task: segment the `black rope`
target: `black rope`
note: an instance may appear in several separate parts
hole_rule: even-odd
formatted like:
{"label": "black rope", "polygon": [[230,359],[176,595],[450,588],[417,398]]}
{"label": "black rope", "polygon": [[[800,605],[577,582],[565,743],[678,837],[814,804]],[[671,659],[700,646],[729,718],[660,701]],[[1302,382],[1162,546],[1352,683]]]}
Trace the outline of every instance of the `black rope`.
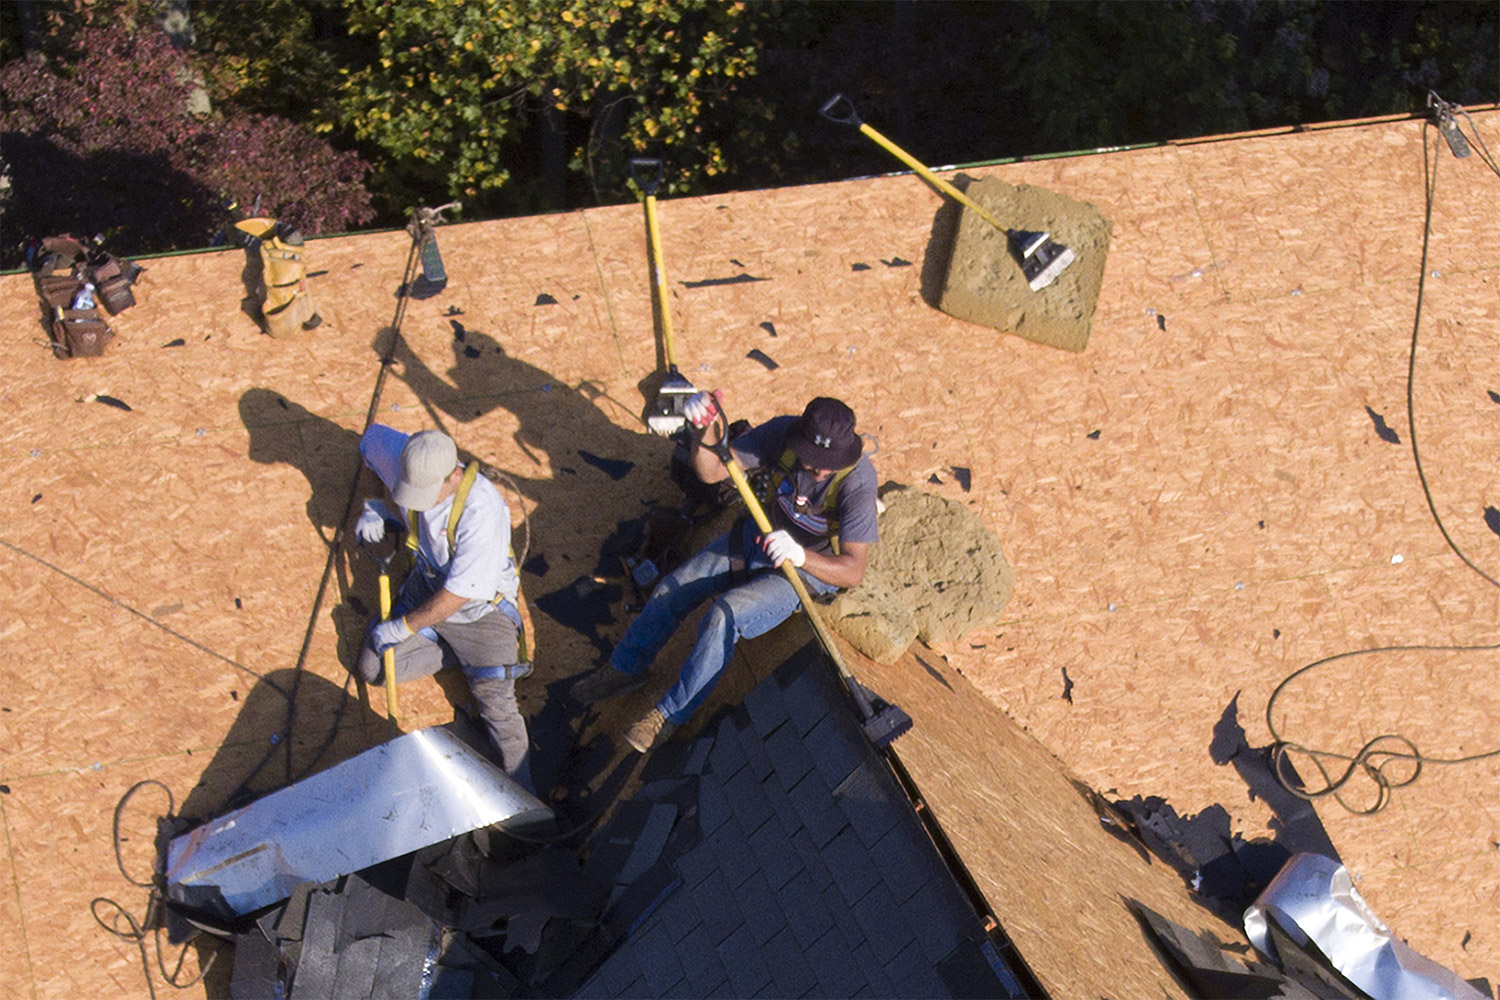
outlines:
{"label": "black rope", "polygon": [[[179,979],[186,959],[189,942],[183,944],[171,972],[167,969],[161,939],[162,928],[159,916],[163,905],[162,894],[163,876],[158,868],[150,881],[142,881],[132,877],[126,868],[121,851],[120,823],[125,807],[137,792],[147,786],[156,786],[166,793],[168,801],[166,816],[169,820],[175,818],[175,801],[171,791],[164,783],[149,779],[136,783],[124,794],[115,807],[112,826],[113,848],[118,869],[129,884],[149,890],[146,914],[139,921],[118,902],[106,897],[97,897],[90,901],[91,914],[99,925],[107,931],[136,944],[141,958],[143,971],[151,998],[155,1000],[156,992],[146,940],[149,934],[153,939],[157,967],[163,980],[176,989],[186,989],[201,981],[211,970],[223,952],[224,944],[220,945],[190,980]],[[107,918],[101,913],[101,906],[114,908]]]}
{"label": "black rope", "polygon": [[[1490,652],[1500,650],[1500,644],[1462,646],[1428,645],[1378,647],[1340,653],[1309,663],[1280,681],[1266,706],[1266,724],[1272,736],[1273,772],[1278,782],[1290,793],[1308,801],[1330,797],[1355,815],[1372,815],[1388,805],[1394,792],[1417,781],[1425,765],[1451,765],[1468,763],[1500,756],[1500,748],[1460,757],[1442,758],[1422,754],[1414,742],[1401,734],[1387,733],[1376,736],[1351,755],[1310,748],[1283,738],[1274,722],[1274,710],[1281,695],[1296,679],[1326,664],[1353,657],[1400,652]],[[1421,319],[1428,268],[1438,162],[1441,158],[1441,135],[1435,144],[1427,131],[1434,124],[1429,120],[1423,131],[1423,151],[1425,208],[1421,264],[1409,354],[1406,394],[1408,426],[1414,463],[1428,508],[1444,540],[1461,561],[1491,585],[1500,587],[1500,581],[1476,565],[1454,541],[1439,515],[1422,462],[1415,421],[1415,378]],[[1343,797],[1344,788],[1358,775],[1369,779],[1377,789],[1374,800],[1366,806],[1353,805]],[[1290,754],[1298,754],[1312,762],[1322,779],[1322,787],[1310,791],[1291,767]],[[1488,168],[1500,175],[1494,161],[1475,128],[1475,141]],[[1428,102],[1450,115],[1453,108],[1433,95]],[[1325,762],[1343,762],[1343,772],[1335,776]]]}

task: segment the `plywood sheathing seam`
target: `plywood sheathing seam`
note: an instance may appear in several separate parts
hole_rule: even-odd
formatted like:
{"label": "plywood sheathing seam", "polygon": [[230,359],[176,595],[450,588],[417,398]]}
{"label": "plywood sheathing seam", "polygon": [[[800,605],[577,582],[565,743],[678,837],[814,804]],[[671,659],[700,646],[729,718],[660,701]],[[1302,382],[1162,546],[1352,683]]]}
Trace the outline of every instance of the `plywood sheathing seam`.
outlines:
{"label": "plywood sheathing seam", "polygon": [[[680,362],[696,384],[727,388],[730,414],[760,420],[829,390],[849,401],[878,443],[877,472],[970,507],[1001,541],[1018,581],[1004,621],[936,652],[1083,782],[1123,797],[1159,794],[1185,815],[1222,802],[1244,836],[1269,835],[1264,807],[1207,754],[1213,728],[1235,696],[1252,747],[1270,738],[1259,716],[1275,683],[1305,662],[1346,649],[1382,644],[1492,642],[1500,601],[1445,548],[1412,473],[1404,388],[1423,219],[1422,124],[1406,121],[974,169],[1091,202],[1115,224],[1088,351],[1074,356],[958,322],[922,301],[919,272],[940,199],[910,176],[662,202],[663,232]],[[149,776],[207,807],[240,784],[286,716],[284,698],[152,621],[280,684],[299,655],[332,533],[348,499],[354,454],[409,246],[402,232],[309,241],[310,280],[326,323],[307,337],[272,341],[239,310],[242,257],[230,251],[153,260],[105,358],[63,363],[46,352],[28,276],[0,276],[0,328],[10,365],[0,391],[0,453],[6,461],[1,549],[0,762],[14,903],[0,918],[27,927],[26,950],[0,954],[0,983],[19,996],[146,995],[134,947],[96,928],[87,905],[96,894],[130,898],[108,847],[109,813],[126,787]],[[437,425],[517,481],[548,570],[522,577],[530,597],[561,591],[595,571],[603,537],[652,501],[675,503],[663,441],[644,434],[639,383],[656,365],[640,206],[440,228],[451,283],[439,297],[411,303],[379,418],[405,430]],[[1483,509],[1500,504],[1492,391],[1500,392],[1500,236],[1490,219],[1496,180],[1473,160],[1440,163],[1417,390],[1418,435],[1437,504],[1456,540],[1486,566],[1500,561]],[[1373,909],[1415,947],[1464,975],[1500,979],[1500,819],[1494,763],[1433,770],[1374,820],[1319,810]],[[1441,752],[1435,718],[1481,742],[1497,713],[1493,685],[1461,686],[1493,659],[1380,663],[1380,690],[1315,711],[1318,689],[1288,702],[1303,742],[1337,747],[1384,728],[1410,729]],[[374,594],[368,560],[340,557],[306,657],[294,765],[314,760],[326,732],[337,738],[323,760],[381,738],[379,711],[348,687],[340,656]],[[907,763],[971,867],[1004,882],[1007,847],[960,777],[985,771],[985,759],[918,752],[942,724],[918,722]],[[619,606],[579,631],[537,614],[538,678],[520,685],[524,711],[535,715],[548,684],[593,664],[625,626]],[[1107,948],[1156,968],[1139,936],[1116,938],[1113,910],[1097,909],[1077,950],[1021,943],[1044,982],[1068,982]],[[1075,868],[1059,864],[1032,894],[985,886],[1001,922],[1037,934],[1082,892]],[[453,692],[429,681],[401,692],[414,726],[451,718]],[[634,463],[618,481],[579,454]],[[891,685],[894,696],[927,713],[928,693]],[[129,403],[130,413],[83,399],[101,392]],[[774,372],[746,356],[755,348],[775,359]],[[1474,116],[1491,136],[1500,112]],[[741,274],[767,280],[702,285]],[[1372,413],[1403,442],[1384,440]]]}

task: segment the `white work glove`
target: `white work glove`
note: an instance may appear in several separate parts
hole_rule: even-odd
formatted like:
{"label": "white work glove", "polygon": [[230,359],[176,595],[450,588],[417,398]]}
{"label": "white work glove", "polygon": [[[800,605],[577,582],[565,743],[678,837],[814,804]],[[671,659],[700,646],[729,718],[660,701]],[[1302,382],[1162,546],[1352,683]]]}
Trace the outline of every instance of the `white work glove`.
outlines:
{"label": "white work glove", "polygon": [[377,652],[382,652],[386,649],[397,645],[413,635],[406,623],[404,617],[397,617],[379,622],[370,629],[370,643]]}
{"label": "white work glove", "polygon": [[364,501],[363,510],[355,526],[355,533],[360,543],[367,545],[377,544],[385,537],[387,520],[396,520],[387,507],[378,498]]}
{"label": "white work glove", "polygon": [[713,424],[719,412],[718,401],[718,392],[700,391],[689,398],[683,405],[683,414],[687,421],[695,427],[701,429],[706,428]]}
{"label": "white work glove", "polygon": [[794,567],[804,566],[806,554],[804,547],[797,543],[786,530],[776,530],[763,538],[762,545],[774,566],[779,566],[784,562],[790,561]]}

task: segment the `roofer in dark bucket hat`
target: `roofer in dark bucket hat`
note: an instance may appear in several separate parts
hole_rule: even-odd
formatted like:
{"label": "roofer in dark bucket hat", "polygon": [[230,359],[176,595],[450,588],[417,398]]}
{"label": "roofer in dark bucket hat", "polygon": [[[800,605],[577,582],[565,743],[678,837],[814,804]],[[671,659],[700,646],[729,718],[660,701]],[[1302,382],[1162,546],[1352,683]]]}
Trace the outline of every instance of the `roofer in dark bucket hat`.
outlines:
{"label": "roofer in dark bucket hat", "polygon": [[[790,560],[815,599],[861,583],[871,547],[877,540],[877,472],[863,450],[853,411],[840,400],[821,396],[811,401],[801,416],[779,416],[732,439],[732,453],[746,469],[761,467],[770,473],[764,504],[774,530],[763,538],[748,515],[661,580],[606,662],[584,676],[571,688],[574,697],[591,702],[627,693],[643,686],[655,658],[685,618],[700,604],[713,600],[699,627],[698,639],[675,684],[648,714],[629,728],[625,738],[637,751],[645,752],[686,721],[709,696],[730,659],[737,640],[762,635],[791,616],[800,605],[794,586],[777,567]],[[686,418],[706,436],[690,444],[694,473],[707,484],[728,479],[728,470],[711,449],[721,434],[715,395],[700,391],[683,406]]]}

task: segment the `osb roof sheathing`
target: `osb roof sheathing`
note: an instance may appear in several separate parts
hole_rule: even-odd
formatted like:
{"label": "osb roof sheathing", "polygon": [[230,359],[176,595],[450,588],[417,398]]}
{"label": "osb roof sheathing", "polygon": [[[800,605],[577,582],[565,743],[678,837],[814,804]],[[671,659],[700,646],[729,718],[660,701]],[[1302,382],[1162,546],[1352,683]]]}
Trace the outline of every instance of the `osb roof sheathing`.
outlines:
{"label": "osb roof sheathing", "polygon": [[[876,686],[918,719],[901,752],[998,915],[1044,984],[1061,996],[1107,995],[1161,975],[1119,899],[1137,891],[1175,919],[1210,926],[1159,864],[1146,868],[1091,827],[1061,768],[1112,796],[1161,795],[1185,816],[1222,803],[1244,837],[1271,836],[1269,812],[1207,748],[1232,701],[1252,747],[1270,743],[1263,707],[1281,678],[1321,656],[1384,645],[1493,644],[1500,592],[1459,562],[1435,527],[1412,464],[1405,383],[1425,217],[1422,122],[1387,122],[971,169],[1091,201],[1114,223],[1112,244],[1088,350],[1076,356],[960,322],[927,306],[920,291],[938,197],[906,175],[660,203],[679,364],[697,384],[724,387],[731,415],[763,419],[830,392],[849,401],[878,445],[878,474],[970,505],[999,536],[1019,580],[1001,625],[874,672]],[[341,661],[374,600],[369,560],[328,551],[358,473],[354,445],[375,391],[409,241],[397,231],[312,241],[308,251],[323,327],[291,340],[262,336],[240,310],[242,256],[229,250],[153,260],[105,358],[62,363],[45,350],[29,277],[1,277],[0,451],[7,471],[0,517],[0,819],[3,823],[0,995],[146,995],[136,948],[97,927],[88,902],[105,895],[139,915],[144,898],[117,873],[110,835],[116,801],[140,780],[162,781],[190,815],[352,753],[383,737],[382,705],[353,699]],[[675,504],[664,442],[644,433],[642,383],[656,367],[640,208],[622,206],[440,229],[449,289],[407,309],[401,350],[378,396],[379,419],[408,431],[437,425],[512,478],[546,574],[524,578],[532,600],[595,574],[603,538],[652,502]],[[1440,151],[1415,398],[1418,440],[1434,501],[1457,545],[1492,576],[1500,576],[1500,545],[1483,516],[1500,498],[1500,241],[1493,210],[1500,178]],[[1500,760],[1429,769],[1372,818],[1321,803],[1318,812],[1375,911],[1412,945],[1467,977],[1500,978]],[[1409,653],[1339,659],[1292,688],[1279,720],[1290,739],[1344,752],[1393,730],[1440,758],[1496,748],[1496,653]],[[523,710],[535,716],[550,682],[591,665],[625,625],[619,606],[580,631],[535,613],[538,677],[521,685]],[[147,786],[124,815],[127,868],[140,878],[162,790]],[[429,681],[401,689],[406,729],[451,719],[449,691]],[[635,463],[618,481],[587,456]],[[1474,115],[1493,147],[1500,111]],[[743,274],[765,280],[688,286]]]}

